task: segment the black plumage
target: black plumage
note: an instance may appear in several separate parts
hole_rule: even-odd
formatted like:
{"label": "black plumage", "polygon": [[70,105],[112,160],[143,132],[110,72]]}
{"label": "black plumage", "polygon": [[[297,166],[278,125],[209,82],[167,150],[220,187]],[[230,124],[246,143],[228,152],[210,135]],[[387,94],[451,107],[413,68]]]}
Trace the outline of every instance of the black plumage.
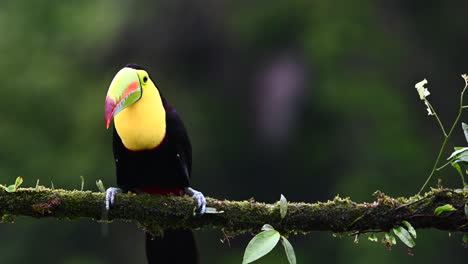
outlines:
{"label": "black plumage", "polygon": [[118,187],[126,191],[133,190],[136,188],[146,188],[154,186],[160,188],[183,188],[188,187],[191,173],[192,161],[192,151],[190,141],[185,127],[180,117],[173,107],[169,105],[162,95],[161,95],[166,114],[166,133],[164,139],[158,146],[151,150],[135,151],[128,150],[123,144],[115,128],[113,136],[113,151],[115,160],[117,177],[117,183]]}

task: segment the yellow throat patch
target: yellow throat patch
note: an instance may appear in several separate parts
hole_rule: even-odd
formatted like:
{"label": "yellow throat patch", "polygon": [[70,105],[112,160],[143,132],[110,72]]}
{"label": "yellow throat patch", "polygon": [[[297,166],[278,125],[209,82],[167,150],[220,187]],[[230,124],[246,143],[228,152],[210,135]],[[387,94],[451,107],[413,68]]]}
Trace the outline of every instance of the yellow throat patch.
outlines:
{"label": "yellow throat patch", "polygon": [[[123,110],[114,117],[114,126],[124,145],[127,149],[135,151],[148,150],[157,147],[164,139],[166,131],[166,113],[158,90],[149,77],[146,84],[141,82],[142,88],[142,97],[136,102]],[[142,76],[147,76],[148,74],[143,70],[137,70],[140,80],[142,80]]]}

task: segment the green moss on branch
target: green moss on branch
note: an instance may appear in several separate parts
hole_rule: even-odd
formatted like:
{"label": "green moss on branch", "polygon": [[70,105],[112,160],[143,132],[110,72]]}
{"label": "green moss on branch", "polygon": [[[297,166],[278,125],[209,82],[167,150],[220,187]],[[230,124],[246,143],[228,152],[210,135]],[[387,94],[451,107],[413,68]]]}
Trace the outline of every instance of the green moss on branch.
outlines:
{"label": "green moss on branch", "polygon": [[[281,220],[279,210],[279,204],[267,204],[254,201],[224,201],[208,198],[208,206],[224,212],[220,214],[206,214],[201,216],[195,212],[195,202],[187,197],[139,195],[131,194],[118,194],[114,205],[108,213],[104,215],[104,204],[105,194],[88,191],[53,190],[41,187],[37,190],[33,188],[20,188],[17,192],[9,193],[0,189],[0,213],[6,220],[10,216],[52,217],[71,220],[82,218],[110,221],[118,220],[135,222],[149,231],[156,233],[168,228],[196,229],[206,227],[218,228],[232,234],[259,231],[262,225],[266,223],[270,224],[283,233],[306,233],[314,231],[353,232],[384,231],[399,225],[405,220],[410,222],[416,228],[432,228],[454,232],[468,232],[468,221],[463,209],[468,200],[468,192],[456,192],[446,189],[439,189],[426,193],[424,197],[400,198],[392,198],[377,192],[375,202],[358,204],[350,200],[337,197],[331,201],[314,203],[289,203],[286,217]],[[434,215],[435,208],[445,204],[452,204],[457,211],[446,212],[439,216]]]}

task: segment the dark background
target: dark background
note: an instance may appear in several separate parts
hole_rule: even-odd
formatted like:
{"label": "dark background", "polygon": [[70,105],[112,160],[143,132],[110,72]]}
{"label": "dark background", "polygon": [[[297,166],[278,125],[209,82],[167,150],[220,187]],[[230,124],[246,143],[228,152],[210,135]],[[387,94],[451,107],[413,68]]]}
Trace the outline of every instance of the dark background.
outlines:
{"label": "dark background", "polygon": [[[106,187],[115,185],[114,167],[111,150],[111,132],[104,128],[104,102],[106,91],[115,73],[128,62],[137,63],[147,68],[156,84],[182,116],[189,131],[194,151],[193,186],[207,195],[221,199],[244,200],[253,197],[259,201],[276,202],[282,193],[291,201],[317,202],[331,199],[337,194],[361,202],[374,200],[372,193],[378,189],[392,196],[410,196],[417,192],[429,173],[443,137],[434,118],[427,115],[424,105],[419,99],[413,84],[425,78],[429,79],[430,100],[447,126],[455,118],[459,94],[464,84],[460,74],[468,72],[467,1],[311,1],[307,0],[271,1],[171,1],[0,1],[0,76],[1,84],[0,125],[0,183],[11,184],[17,176],[24,176],[24,186],[34,186],[38,178],[43,185],[69,189],[80,189],[80,176],[85,176],[85,189],[96,190],[95,180],[102,179]],[[109,236],[101,236],[102,225],[86,220],[69,222],[52,219],[42,220],[18,217],[15,224],[0,224],[0,263],[144,263],[143,234],[134,224],[110,224]],[[331,233],[290,236],[300,263],[461,263],[467,256],[461,244],[461,235],[432,230],[419,230],[412,257],[401,242],[389,252],[382,243],[371,243],[363,236],[359,244],[355,244],[352,237],[333,238]],[[223,244],[221,230],[196,230],[203,263],[241,263],[243,251],[251,235],[241,236]],[[445,187],[461,187],[459,176],[450,168],[437,175]],[[274,251],[257,263],[288,263],[279,245]],[[466,145],[460,129],[450,145]]]}

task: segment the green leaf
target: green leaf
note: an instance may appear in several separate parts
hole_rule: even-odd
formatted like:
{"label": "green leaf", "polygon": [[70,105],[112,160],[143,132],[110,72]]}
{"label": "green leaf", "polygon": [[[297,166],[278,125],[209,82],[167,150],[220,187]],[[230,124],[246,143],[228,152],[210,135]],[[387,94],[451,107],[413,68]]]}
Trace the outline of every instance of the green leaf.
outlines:
{"label": "green leaf", "polygon": [[465,137],[465,138],[468,143],[468,126],[467,124],[462,122],[462,127]]}
{"label": "green leaf", "polygon": [[97,188],[102,192],[106,192],[106,190],[101,179],[100,179],[96,181]]}
{"label": "green leaf", "polygon": [[451,162],[453,163],[461,163],[466,165],[467,163],[468,165],[468,151],[466,151],[456,157],[456,159]]}
{"label": "green leaf", "polygon": [[286,215],[287,211],[287,209],[288,207],[286,198],[281,193],[279,205],[280,209],[280,214],[282,220]]}
{"label": "green leaf", "polygon": [[368,238],[368,240],[372,241],[373,242],[377,242],[378,240],[378,239],[375,234],[371,234]]}
{"label": "green leaf", "polygon": [[274,227],[268,224],[264,224],[261,229],[262,231],[273,230],[274,230]]}
{"label": "green leaf", "polygon": [[459,154],[460,154],[468,150],[468,147],[457,147],[453,148],[456,150],[449,156],[449,158],[446,159],[449,160],[453,158]]}
{"label": "green leaf", "polygon": [[416,244],[412,238],[409,232],[404,228],[400,226],[401,227],[393,228],[392,230],[395,235],[406,245],[411,248],[415,246]]}
{"label": "green leaf", "polygon": [[395,245],[396,243],[396,239],[393,235],[388,232],[386,232],[385,235],[385,239],[387,243],[391,245]]}
{"label": "green leaf", "polygon": [[80,191],[83,191],[85,182],[85,180],[83,176],[80,176],[81,180],[81,187]]}
{"label": "green leaf", "polygon": [[55,189],[54,186],[53,181],[51,181],[51,189],[54,190]]}
{"label": "green leaf", "polygon": [[463,174],[461,167],[458,162],[459,161],[455,161],[451,163],[451,164],[457,171],[460,175],[464,175]]}
{"label": "green leaf", "polygon": [[276,245],[280,239],[280,235],[278,231],[274,230],[268,230],[260,233],[255,236],[248,244],[244,253],[243,262],[241,263],[245,264],[250,263],[262,257],[270,252]]}
{"label": "green leaf", "polygon": [[23,182],[23,178],[21,177],[17,177],[15,181],[15,185],[14,183],[16,189],[18,189],[18,188]]}
{"label": "green leaf", "polygon": [[417,238],[417,234],[416,231],[412,225],[407,221],[402,221],[402,223],[406,228],[411,235],[412,237],[416,239]]}
{"label": "green leaf", "polygon": [[21,177],[17,177],[15,181],[15,184],[10,185],[7,187],[3,187],[7,192],[11,193],[16,192],[18,188],[23,182],[23,178]]}
{"label": "green leaf", "polygon": [[466,164],[468,163],[468,147],[454,147],[455,151],[449,156],[448,160],[450,160],[453,166],[453,163],[461,163],[459,162]]}
{"label": "green leaf", "polygon": [[10,185],[4,189],[6,190],[6,191],[10,193],[16,192],[16,188],[15,185]]}
{"label": "green leaf", "polygon": [[468,234],[464,234],[463,237],[463,243],[468,244]]}
{"label": "green leaf", "polygon": [[290,264],[296,264],[296,258],[295,253],[293,247],[287,239],[283,236],[281,236],[281,240],[283,247],[284,247],[287,258]]}
{"label": "green leaf", "polygon": [[449,204],[445,204],[445,205],[437,207],[434,212],[435,215],[438,216],[442,214],[443,212],[450,211],[454,211],[456,210],[453,206]]}

